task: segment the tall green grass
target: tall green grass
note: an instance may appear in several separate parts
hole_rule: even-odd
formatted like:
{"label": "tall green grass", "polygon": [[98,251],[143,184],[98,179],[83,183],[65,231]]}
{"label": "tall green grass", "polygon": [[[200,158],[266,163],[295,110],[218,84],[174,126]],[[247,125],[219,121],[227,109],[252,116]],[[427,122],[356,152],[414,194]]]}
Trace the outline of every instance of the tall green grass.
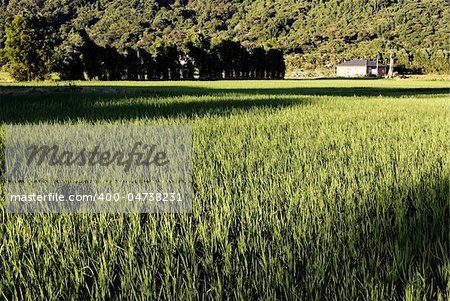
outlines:
{"label": "tall green grass", "polygon": [[104,88],[63,88],[54,86],[43,90],[26,90],[22,87],[4,88],[0,93],[0,119],[3,123],[130,124],[189,124],[194,130],[193,158],[195,199],[193,213],[185,215],[39,214],[5,214],[2,200],[0,242],[0,297],[6,299],[37,299],[58,300],[103,299],[178,300],[202,299],[278,300],[448,300],[450,287],[449,229],[450,145],[448,82],[394,81],[290,81],[284,82],[244,81],[240,82],[186,83],[130,83],[128,87],[105,87],[124,83],[97,83]]}

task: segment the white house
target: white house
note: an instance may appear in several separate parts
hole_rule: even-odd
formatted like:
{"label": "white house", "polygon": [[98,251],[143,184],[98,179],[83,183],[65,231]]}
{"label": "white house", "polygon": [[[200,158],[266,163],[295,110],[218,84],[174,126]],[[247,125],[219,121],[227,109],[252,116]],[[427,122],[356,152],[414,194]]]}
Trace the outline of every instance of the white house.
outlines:
{"label": "white house", "polygon": [[337,77],[363,77],[372,76],[381,77],[386,74],[386,65],[382,64],[377,61],[374,61],[357,59],[355,60],[347,61],[337,65],[336,72]]}

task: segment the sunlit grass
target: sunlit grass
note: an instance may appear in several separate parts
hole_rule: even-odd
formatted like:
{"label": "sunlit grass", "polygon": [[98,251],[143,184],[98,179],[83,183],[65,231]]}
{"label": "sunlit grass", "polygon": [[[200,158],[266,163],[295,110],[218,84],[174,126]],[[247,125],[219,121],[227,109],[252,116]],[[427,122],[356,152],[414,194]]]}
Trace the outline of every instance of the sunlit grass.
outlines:
{"label": "sunlit grass", "polygon": [[132,89],[71,91],[67,90],[28,91],[32,95],[24,95],[15,89],[0,94],[0,120],[4,123],[39,123],[188,124],[194,129],[193,159],[195,200],[193,213],[188,215],[109,215],[103,214],[13,215],[2,212],[1,222],[0,296],[9,299],[151,299],[333,300],[447,300],[450,286],[449,232],[450,100],[445,92],[449,82],[362,80],[312,80],[308,81],[153,82],[82,83],[86,85],[138,87],[138,91]]}

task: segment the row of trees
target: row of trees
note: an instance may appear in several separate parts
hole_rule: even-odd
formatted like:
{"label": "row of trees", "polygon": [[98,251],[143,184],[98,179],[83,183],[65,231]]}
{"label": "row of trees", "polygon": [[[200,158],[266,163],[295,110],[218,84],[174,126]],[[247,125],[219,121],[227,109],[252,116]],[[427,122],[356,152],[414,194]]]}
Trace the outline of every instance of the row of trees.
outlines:
{"label": "row of trees", "polygon": [[201,36],[193,41],[189,40],[181,45],[177,45],[160,41],[146,48],[142,47],[129,47],[119,50],[109,45],[101,46],[95,43],[84,30],[73,31],[68,39],[57,45],[46,25],[44,19],[28,13],[20,13],[7,24],[6,33],[7,38],[3,52],[3,56],[9,71],[16,80],[26,80],[43,79],[53,72],[59,73],[61,79],[68,80],[96,79],[103,80],[155,80],[204,79],[223,79],[244,78],[267,79],[283,79],[285,72],[285,66],[282,51],[277,49],[266,50],[261,47],[244,48],[239,42],[228,40],[223,40],[215,44],[211,43],[210,39]]}
{"label": "row of trees", "polygon": [[93,42],[83,30],[80,34],[82,42],[68,53],[60,56],[55,69],[62,79],[82,79],[121,80],[171,80],[200,78],[201,79],[222,79],[245,78],[268,79],[283,79],[285,72],[285,67],[282,50],[274,49],[265,50],[261,47],[256,47],[249,51],[238,42],[226,40],[212,46],[209,39],[203,39],[202,44],[198,45],[191,41],[187,42],[180,48],[173,44],[167,44],[161,43],[154,45],[149,50],[142,48],[135,49],[130,47],[121,52],[110,46],[102,47]]}

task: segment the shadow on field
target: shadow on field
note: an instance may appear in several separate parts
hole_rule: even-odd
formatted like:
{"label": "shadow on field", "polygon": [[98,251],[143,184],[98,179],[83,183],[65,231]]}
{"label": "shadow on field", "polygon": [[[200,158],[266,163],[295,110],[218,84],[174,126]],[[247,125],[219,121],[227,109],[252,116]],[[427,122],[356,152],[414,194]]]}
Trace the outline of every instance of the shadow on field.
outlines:
{"label": "shadow on field", "polygon": [[[448,94],[450,89],[438,88],[406,88],[402,89],[384,88],[308,88],[302,87],[298,88],[218,89],[177,85],[167,86],[60,86],[38,87],[16,87],[12,86],[0,87],[0,122],[11,123],[49,121],[61,121],[81,119],[94,120],[107,120],[187,116],[187,118],[211,114],[216,115],[228,115],[232,109],[245,110],[259,108],[276,108],[297,105],[311,104],[313,100],[311,96],[381,96],[397,97],[432,94]],[[221,96],[221,100],[209,99],[195,101],[171,99],[167,102],[165,98],[183,96]],[[254,95],[253,100],[238,100],[232,95]],[[282,99],[263,99],[257,96],[276,96],[285,95]],[[290,99],[285,97],[290,95],[297,97]]]}
{"label": "shadow on field", "polygon": [[0,87],[0,97],[7,97],[23,95],[29,96],[34,95],[75,94],[127,96],[162,97],[195,96],[210,96],[231,94],[252,95],[297,95],[320,96],[373,96],[396,97],[437,94],[450,94],[450,88],[401,88],[355,87],[309,87],[287,88],[213,88],[177,85],[163,86],[131,86],[117,84],[116,86],[62,86],[32,87],[8,86]]}
{"label": "shadow on field", "polygon": [[257,109],[275,109],[292,106],[305,105],[310,105],[315,102],[309,98],[291,98],[269,99],[256,96],[250,100],[249,99],[237,100],[232,97],[226,97],[218,99],[210,99],[194,101],[182,101],[174,99],[167,101],[156,99],[149,99],[114,95],[100,96],[73,96],[55,95],[51,97],[39,96],[19,96],[0,102],[0,122],[7,123],[33,123],[51,121],[56,121],[60,122],[81,119],[90,121],[111,120],[125,120],[143,118],[174,118],[178,117],[187,118],[199,117],[207,115],[225,116],[235,111],[245,111]]}

